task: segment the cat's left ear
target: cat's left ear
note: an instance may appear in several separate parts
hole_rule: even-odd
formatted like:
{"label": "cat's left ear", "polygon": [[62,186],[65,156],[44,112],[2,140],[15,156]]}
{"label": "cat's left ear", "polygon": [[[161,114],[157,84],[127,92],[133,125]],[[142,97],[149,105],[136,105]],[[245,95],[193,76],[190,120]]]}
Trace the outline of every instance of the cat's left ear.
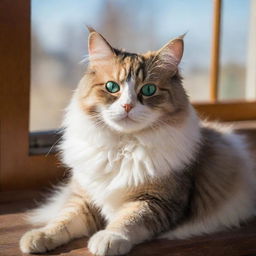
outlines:
{"label": "cat's left ear", "polygon": [[163,61],[164,66],[165,66],[172,69],[174,68],[177,69],[177,67],[179,64],[183,55],[184,47],[184,43],[183,39],[185,35],[183,35],[170,41],[159,50],[158,53],[159,58]]}
{"label": "cat's left ear", "polygon": [[114,57],[114,52],[112,47],[111,46],[103,36],[97,32],[92,28],[88,27],[88,29],[90,33],[88,39],[88,50],[90,62],[92,60],[100,60],[98,59],[104,60],[102,59],[107,60]]}

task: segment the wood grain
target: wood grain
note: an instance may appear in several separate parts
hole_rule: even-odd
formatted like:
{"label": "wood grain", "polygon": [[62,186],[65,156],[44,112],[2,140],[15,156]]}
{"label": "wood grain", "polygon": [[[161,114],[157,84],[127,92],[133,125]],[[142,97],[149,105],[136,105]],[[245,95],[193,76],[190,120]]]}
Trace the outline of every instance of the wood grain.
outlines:
{"label": "wood grain", "polygon": [[[155,256],[159,255],[164,256],[243,256],[256,255],[256,220],[253,220],[239,229],[235,229],[216,234],[193,238],[189,240],[156,240],[136,246],[127,256]],[[0,203],[1,207],[0,218],[0,256],[28,256],[28,254],[22,254],[19,250],[18,243],[21,235],[31,227],[24,222],[24,211],[29,208],[34,206],[33,200],[30,198],[38,198],[39,194],[38,191],[34,191],[20,192],[14,191],[12,192],[5,192],[0,193]],[[88,256],[92,256],[86,247],[87,241],[88,240],[85,238],[75,240],[64,246],[60,247],[53,251],[45,254],[39,254],[43,256],[46,255]]]}
{"label": "wood grain", "polygon": [[213,0],[213,21],[212,38],[211,59],[210,80],[210,98],[212,102],[216,102],[218,99],[218,90],[219,72],[220,66],[219,68],[220,52],[220,40],[221,28],[222,4],[222,0]]}
{"label": "wood grain", "polygon": [[252,120],[256,120],[256,101],[246,102],[248,101],[228,101],[230,102],[206,103],[194,103],[193,105],[198,112],[200,116],[204,119],[215,121],[239,121]]}
{"label": "wood grain", "polygon": [[55,155],[46,156],[29,156],[29,102],[30,80],[30,0],[0,0],[0,54],[1,58],[0,65],[0,84],[1,90],[0,97],[0,115],[1,113],[0,134],[0,190],[31,188],[36,188],[48,184],[63,174],[63,168],[57,168],[57,161]]}

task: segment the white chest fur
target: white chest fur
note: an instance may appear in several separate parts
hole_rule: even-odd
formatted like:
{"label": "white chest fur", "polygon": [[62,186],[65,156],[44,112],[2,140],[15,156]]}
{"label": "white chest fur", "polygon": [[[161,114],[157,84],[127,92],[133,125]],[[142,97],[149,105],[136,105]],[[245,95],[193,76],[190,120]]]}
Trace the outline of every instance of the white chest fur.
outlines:
{"label": "white chest fur", "polygon": [[82,187],[86,189],[96,204],[101,207],[107,218],[110,218],[116,210],[122,203],[122,196],[125,192],[126,188],[135,186],[145,183],[150,178],[163,176],[167,174],[171,171],[180,171],[184,165],[193,159],[197,144],[200,139],[200,135],[197,118],[192,108],[190,115],[185,123],[179,127],[173,127],[165,125],[155,130],[145,131],[130,135],[122,135],[112,132],[109,128],[96,125],[93,121],[82,112],[74,99],[68,109],[64,125],[66,128],[63,142],[61,146],[63,153],[63,162],[73,169],[73,178],[80,183]]}

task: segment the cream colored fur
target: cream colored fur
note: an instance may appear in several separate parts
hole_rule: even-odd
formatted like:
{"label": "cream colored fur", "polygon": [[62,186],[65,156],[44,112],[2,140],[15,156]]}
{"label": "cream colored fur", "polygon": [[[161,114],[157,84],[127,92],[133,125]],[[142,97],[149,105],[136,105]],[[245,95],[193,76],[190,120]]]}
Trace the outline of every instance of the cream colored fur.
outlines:
{"label": "cream colored fur", "polygon": [[104,214],[107,219],[111,219],[112,213],[119,207],[122,200],[120,190],[148,182],[151,178],[157,178],[165,175],[172,170],[177,170],[181,169],[192,160],[196,149],[196,144],[200,139],[198,120],[192,107],[190,117],[182,126],[177,128],[164,125],[155,132],[151,130],[128,135],[117,134],[108,129],[97,127],[97,133],[92,132],[96,129],[94,122],[84,115],[78,105],[76,93],[68,109],[65,121],[67,127],[62,146],[64,163],[73,168],[73,176],[90,194],[96,204],[101,207]]}
{"label": "cream colored fur", "polygon": [[[136,244],[152,238],[177,223],[167,223],[165,216],[180,220],[178,214],[184,214],[185,206],[168,216],[170,207],[177,202],[173,197],[181,196],[178,202],[187,203],[186,199],[191,190],[191,181],[197,174],[193,168],[196,164],[202,145],[209,150],[218,150],[205,142],[202,130],[204,125],[199,120],[193,107],[189,104],[181,84],[181,79],[177,71],[177,66],[182,56],[183,50],[182,37],[170,42],[157,53],[160,61],[155,68],[164,68],[165,82],[160,83],[157,90],[158,100],[152,98],[151,104],[145,104],[138,99],[142,82],[139,86],[131,79],[126,77],[120,85],[120,98],[103,93],[105,80],[102,84],[102,77],[107,75],[103,72],[93,84],[90,79],[95,70],[90,72],[83,78],[70,103],[63,123],[64,131],[63,141],[60,146],[63,161],[71,170],[71,178],[68,184],[61,187],[48,203],[33,212],[30,216],[31,223],[45,226],[27,232],[20,240],[20,247],[23,253],[45,252],[78,237],[92,235],[87,245],[91,252],[99,256],[125,254]],[[248,153],[246,144],[241,136],[235,134],[231,131],[215,128],[220,132],[206,132],[213,142],[212,135],[220,140],[220,149],[232,149],[233,155],[223,153],[229,163],[232,157],[239,158],[239,163],[243,163],[243,168],[237,168],[233,173],[239,178],[233,188],[229,180],[225,184],[230,184],[227,189],[219,189],[225,197],[221,199],[215,212],[206,214],[201,218],[193,215],[193,208],[190,217],[175,228],[160,236],[167,238],[185,238],[195,235],[217,231],[225,227],[235,226],[255,214],[255,204],[256,186],[255,167]],[[104,55],[104,69],[112,70],[114,51],[101,35],[91,30],[89,41],[90,62],[96,65],[100,61],[95,56]],[[203,164],[200,178],[205,177],[209,185],[220,182],[220,177],[210,176],[209,171]],[[135,69],[141,65],[139,57],[132,59],[128,53],[126,67],[121,70],[126,74],[132,62]],[[128,113],[122,105],[131,104],[133,109]],[[91,91],[89,80],[93,86],[102,86],[97,90]],[[154,53],[148,53],[143,58],[151,60]],[[214,169],[218,175],[225,174],[225,170]],[[210,209],[211,203],[205,194],[201,194],[207,202]],[[225,177],[231,178],[233,164]],[[136,189],[138,189],[141,200],[136,199]],[[208,182],[208,177],[216,177],[212,182]],[[83,95],[85,87],[87,90],[87,98]],[[162,220],[165,220],[168,226],[164,227]],[[153,233],[150,225],[156,225]],[[222,160],[220,151],[217,161]],[[150,219],[144,218],[147,214],[151,214]],[[214,199],[218,198],[212,189]],[[152,75],[156,69],[148,71]],[[97,119],[95,112],[102,117]],[[177,191],[184,194],[177,196]],[[184,191],[179,188],[187,186]],[[173,79],[170,85],[170,75]],[[161,102],[155,107],[156,102]],[[98,70],[102,71],[102,65]],[[230,191],[234,192],[230,197]]]}
{"label": "cream colored fur", "polygon": [[250,218],[256,214],[256,169],[254,163],[250,157],[244,137],[233,133],[230,127],[221,126],[218,124],[212,124],[216,127],[224,132],[225,138],[237,151],[237,156],[242,156],[244,159],[244,165],[242,169],[240,183],[236,191],[230,199],[215,213],[211,216],[207,218],[195,221],[187,222],[173,230],[161,235],[160,238],[174,239],[175,238],[181,239],[188,238],[194,235],[209,234],[218,231],[223,230],[223,227],[230,228],[239,226],[241,222]]}
{"label": "cream colored fur", "polygon": [[[173,169],[181,169],[193,159],[194,146],[200,140],[199,125],[197,118],[192,108],[187,122],[181,127],[164,127],[156,133],[146,132],[125,136],[118,136],[110,130],[97,127],[98,132],[94,134],[95,125],[90,119],[84,115],[78,105],[75,93],[73,99],[68,109],[64,124],[67,128],[62,146],[64,162],[73,169],[73,179],[88,191],[94,203],[102,209],[102,213],[109,222],[115,218],[115,214],[124,202],[122,195],[127,187],[134,187],[151,179],[163,176]],[[248,156],[245,144],[242,137],[234,134],[228,129],[225,136],[228,142],[237,148],[237,153],[244,156],[245,162],[243,177],[240,188],[230,201],[220,209],[216,215],[201,221],[185,223],[176,229],[161,235],[161,238],[187,238],[193,235],[199,235],[203,233],[209,233],[220,230],[225,226],[230,227],[239,225],[240,221],[249,217],[255,209],[252,202],[255,198],[256,179],[252,164]],[[48,204],[34,212],[31,218],[32,223],[46,223],[53,218],[57,217],[72,189],[68,186],[60,189]],[[104,241],[109,242],[108,238],[110,231],[102,231],[91,238],[89,245],[91,251],[100,255],[104,255]],[[128,244],[129,238],[122,234],[125,238],[121,245],[116,250],[121,253],[123,247],[129,249],[131,245],[144,240],[148,231],[138,232],[135,229],[132,243]],[[70,233],[74,232],[74,238],[86,234],[86,228],[79,222],[69,224]],[[49,224],[45,228],[31,231],[23,238],[22,242],[32,235],[37,236],[43,230],[48,230]],[[64,233],[58,236],[60,242],[56,237],[56,245],[68,241]],[[118,233],[113,235],[109,239],[118,239]],[[22,252],[30,252],[23,244]],[[82,226],[83,230],[77,232]]]}

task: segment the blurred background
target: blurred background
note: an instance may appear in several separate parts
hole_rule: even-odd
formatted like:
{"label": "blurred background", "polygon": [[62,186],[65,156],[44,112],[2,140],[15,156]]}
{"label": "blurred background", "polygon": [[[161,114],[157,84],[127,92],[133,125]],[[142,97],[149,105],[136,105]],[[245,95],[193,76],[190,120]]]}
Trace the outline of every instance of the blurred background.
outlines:
{"label": "blurred background", "polygon": [[[207,0],[116,0],[32,0],[32,42],[30,116],[30,131],[39,131],[59,128],[61,123],[64,110],[85,69],[85,64],[80,64],[87,52],[87,33],[86,25],[90,25],[103,35],[115,48],[123,48],[132,52],[144,52],[158,49],[172,38],[187,32],[185,39],[185,52],[181,66],[185,86],[192,102],[209,102],[209,76],[212,38],[213,0]],[[221,49],[219,92],[219,100],[244,100],[248,98],[246,91],[246,83],[247,65],[251,49],[250,45],[251,17],[253,12],[251,7],[254,0],[224,0],[222,8]]]}

